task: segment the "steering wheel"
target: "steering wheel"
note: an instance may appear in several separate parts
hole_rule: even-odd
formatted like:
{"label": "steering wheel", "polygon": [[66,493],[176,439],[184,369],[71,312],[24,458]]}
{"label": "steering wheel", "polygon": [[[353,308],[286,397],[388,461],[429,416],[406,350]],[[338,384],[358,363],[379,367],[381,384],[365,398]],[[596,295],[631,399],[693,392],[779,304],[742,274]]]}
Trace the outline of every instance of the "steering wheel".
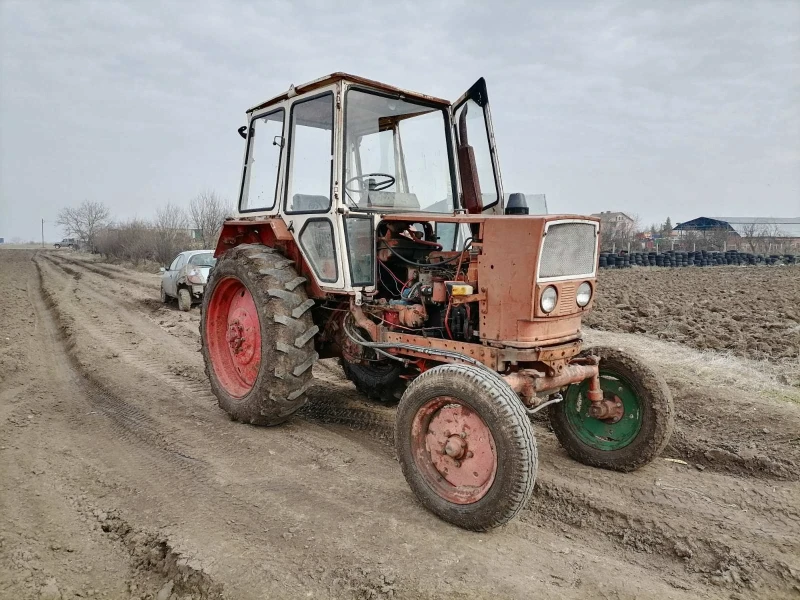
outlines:
{"label": "steering wheel", "polygon": [[[395,177],[386,173],[370,173],[353,177],[345,182],[344,186],[347,191],[356,192],[364,191],[365,183],[368,187],[367,180],[368,178],[379,177],[385,178],[385,180],[378,183],[366,191],[382,191],[394,185],[396,181]],[[358,180],[361,184],[361,189],[354,189],[349,185]]]}

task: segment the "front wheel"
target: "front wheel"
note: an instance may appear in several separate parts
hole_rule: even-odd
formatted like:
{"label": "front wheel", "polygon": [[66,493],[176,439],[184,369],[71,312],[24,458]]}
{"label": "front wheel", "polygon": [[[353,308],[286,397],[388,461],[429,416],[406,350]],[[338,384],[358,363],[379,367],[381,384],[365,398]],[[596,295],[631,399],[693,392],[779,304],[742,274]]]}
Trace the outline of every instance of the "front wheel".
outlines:
{"label": "front wheel", "polygon": [[184,288],[180,288],[178,291],[178,304],[179,310],[184,311],[189,311],[191,308],[191,295],[188,289]]}
{"label": "front wheel", "polygon": [[508,522],[526,505],[532,495],[537,467],[537,450],[532,426],[518,397],[499,376],[480,367],[460,364],[449,364],[435,367],[418,376],[408,387],[398,406],[395,433],[396,452],[406,480],[422,504],[442,519],[465,529],[485,531]]}
{"label": "front wheel", "polygon": [[168,303],[169,299],[164,289],[162,284],[160,287],[160,298],[161,302],[165,304]]}
{"label": "front wheel", "polygon": [[587,351],[599,357],[600,384],[605,400],[610,400],[617,404],[619,411],[613,418],[601,420],[589,416],[590,402],[588,398],[589,380],[569,386],[562,402],[552,406],[549,412],[551,426],[559,441],[571,457],[587,465],[625,472],[634,470],[650,462],[661,453],[669,441],[674,427],[674,411],[671,394],[663,378],[639,359],[615,348],[597,347]]}

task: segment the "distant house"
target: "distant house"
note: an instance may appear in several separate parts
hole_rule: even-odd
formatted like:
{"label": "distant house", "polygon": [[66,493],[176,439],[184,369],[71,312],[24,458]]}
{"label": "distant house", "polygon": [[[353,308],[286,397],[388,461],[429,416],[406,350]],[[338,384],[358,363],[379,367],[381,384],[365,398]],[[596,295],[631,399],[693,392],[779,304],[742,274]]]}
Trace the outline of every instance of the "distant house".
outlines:
{"label": "distant house", "polygon": [[616,226],[633,226],[635,222],[633,218],[622,212],[604,211],[603,212],[590,215],[599,218],[600,218],[602,224],[613,224]]}

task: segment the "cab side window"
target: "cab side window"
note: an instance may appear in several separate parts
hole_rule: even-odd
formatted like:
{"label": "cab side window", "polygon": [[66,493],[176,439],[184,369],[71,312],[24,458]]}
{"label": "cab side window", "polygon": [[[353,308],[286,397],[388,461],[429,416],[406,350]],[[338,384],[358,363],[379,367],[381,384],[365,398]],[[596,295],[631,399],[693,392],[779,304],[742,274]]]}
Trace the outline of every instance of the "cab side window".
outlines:
{"label": "cab side window", "polygon": [[311,99],[295,103],[291,110],[291,130],[289,138],[289,150],[290,154],[286,206],[286,213],[301,213],[328,212],[331,202],[331,186],[333,163],[333,93],[326,93]]}
{"label": "cab side window", "polygon": [[250,129],[249,148],[249,154],[247,167],[249,180],[247,193],[243,195],[240,206],[241,210],[271,210],[275,205],[281,149],[283,141],[283,132],[284,110],[280,109],[266,115],[260,115],[252,120]]}
{"label": "cab side window", "polygon": [[179,264],[183,257],[182,255],[178,255],[174,260],[169,268],[170,271],[174,271],[179,269],[180,268]]}

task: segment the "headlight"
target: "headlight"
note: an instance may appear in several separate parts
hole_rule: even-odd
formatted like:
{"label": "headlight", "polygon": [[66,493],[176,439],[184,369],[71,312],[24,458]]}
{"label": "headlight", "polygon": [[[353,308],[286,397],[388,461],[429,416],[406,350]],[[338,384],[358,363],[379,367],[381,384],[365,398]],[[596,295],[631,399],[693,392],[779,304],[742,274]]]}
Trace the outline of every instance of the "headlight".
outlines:
{"label": "headlight", "polygon": [[558,294],[555,287],[551,286],[546,288],[542,294],[541,298],[540,303],[541,308],[544,313],[549,313],[553,311],[557,303]]}
{"label": "headlight", "polygon": [[578,288],[576,294],[576,302],[579,307],[584,307],[588,304],[591,299],[592,294],[592,290],[591,285],[587,282],[583,282]]}
{"label": "headlight", "polygon": [[195,268],[188,272],[187,279],[190,283],[197,284],[201,284],[205,283],[202,273],[199,269]]}

